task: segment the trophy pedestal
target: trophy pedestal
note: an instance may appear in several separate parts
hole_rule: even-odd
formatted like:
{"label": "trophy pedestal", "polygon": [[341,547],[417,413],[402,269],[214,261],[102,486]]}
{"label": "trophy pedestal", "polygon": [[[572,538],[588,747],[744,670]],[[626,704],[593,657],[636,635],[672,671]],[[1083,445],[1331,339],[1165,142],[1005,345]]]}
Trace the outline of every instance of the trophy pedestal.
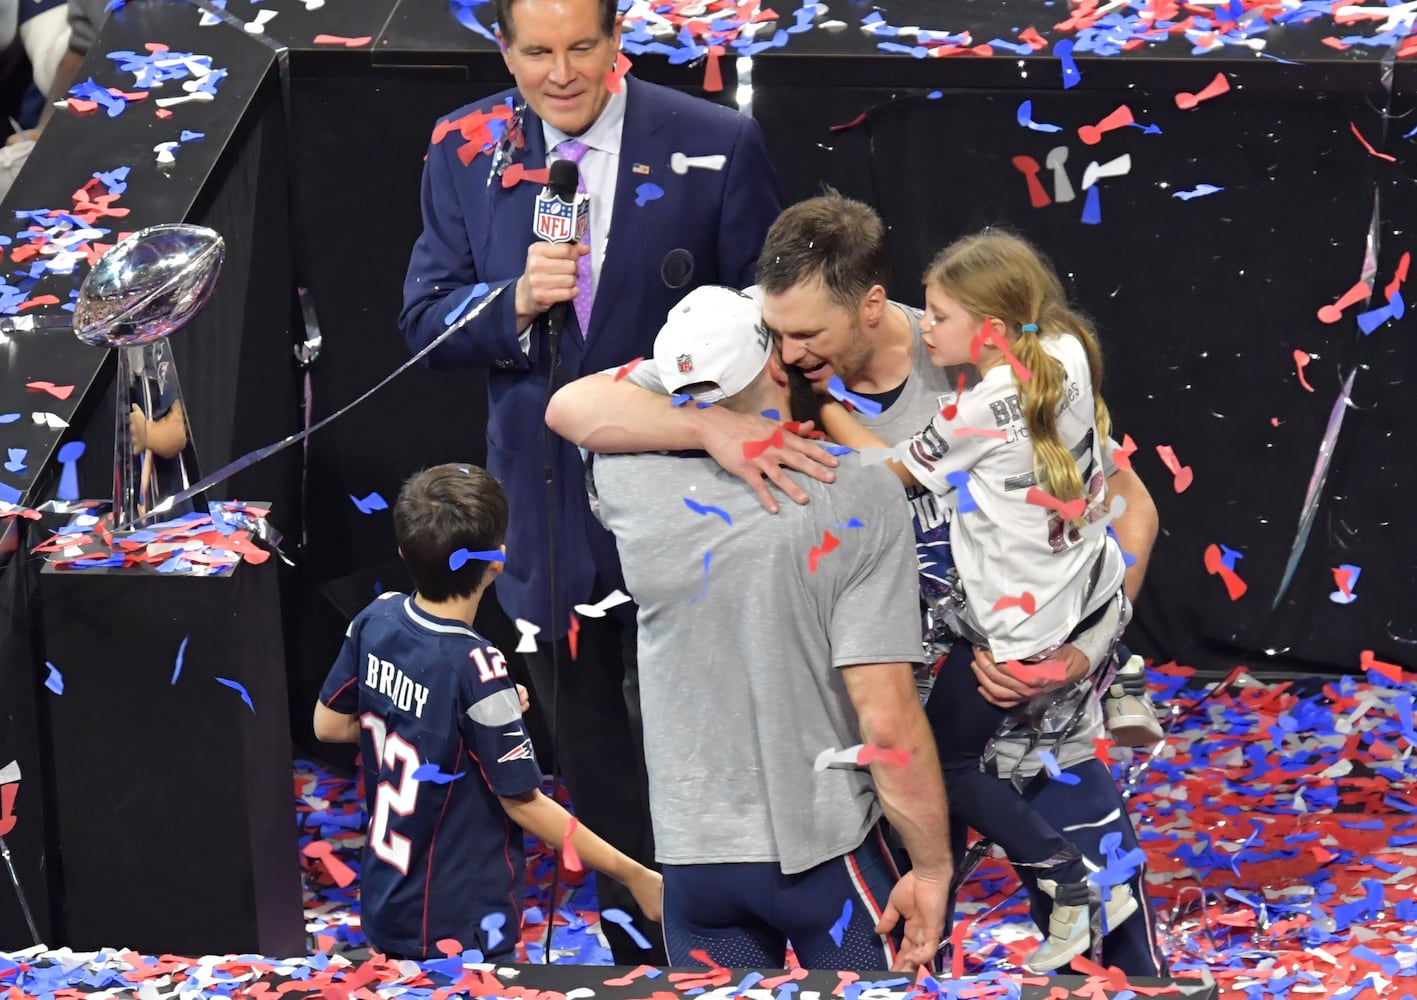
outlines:
{"label": "trophy pedestal", "polygon": [[[63,695],[43,691],[55,789],[53,815],[62,860],[59,944],[83,950],[122,945],[146,954],[198,955],[247,952],[278,956],[306,953],[276,559],[260,565],[240,564],[228,577],[198,577],[129,571],[65,572],[46,567],[40,575],[40,623],[43,657],[63,674]],[[252,707],[216,677],[239,683],[249,694]],[[184,638],[181,673],[173,677]]]}

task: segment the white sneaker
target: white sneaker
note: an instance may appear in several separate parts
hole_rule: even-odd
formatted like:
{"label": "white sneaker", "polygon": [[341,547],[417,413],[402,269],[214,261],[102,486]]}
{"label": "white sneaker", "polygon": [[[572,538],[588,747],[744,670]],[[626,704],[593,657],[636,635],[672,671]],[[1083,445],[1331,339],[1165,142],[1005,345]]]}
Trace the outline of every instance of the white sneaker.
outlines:
{"label": "white sneaker", "polygon": [[1165,735],[1147,689],[1143,660],[1134,654],[1117,672],[1103,699],[1103,708],[1108,732],[1114,743],[1124,747],[1151,747],[1162,741]]}
{"label": "white sneaker", "polygon": [[[1029,972],[1037,974],[1060,968],[1088,950],[1091,940],[1088,883],[1061,883],[1040,877],[1038,886],[1055,900],[1046,937],[1041,946],[1026,960],[1025,967]],[[1104,933],[1109,933],[1137,911],[1138,904],[1128,884],[1111,887],[1110,897],[1104,905],[1105,918]]]}

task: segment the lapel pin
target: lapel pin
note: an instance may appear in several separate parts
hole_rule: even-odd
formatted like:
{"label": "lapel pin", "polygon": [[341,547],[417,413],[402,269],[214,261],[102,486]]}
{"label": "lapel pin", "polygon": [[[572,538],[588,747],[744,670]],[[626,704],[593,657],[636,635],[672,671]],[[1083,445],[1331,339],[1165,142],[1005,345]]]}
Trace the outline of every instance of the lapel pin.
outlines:
{"label": "lapel pin", "polygon": [[639,175],[649,175],[651,171],[649,164],[634,163],[632,167],[632,173]]}

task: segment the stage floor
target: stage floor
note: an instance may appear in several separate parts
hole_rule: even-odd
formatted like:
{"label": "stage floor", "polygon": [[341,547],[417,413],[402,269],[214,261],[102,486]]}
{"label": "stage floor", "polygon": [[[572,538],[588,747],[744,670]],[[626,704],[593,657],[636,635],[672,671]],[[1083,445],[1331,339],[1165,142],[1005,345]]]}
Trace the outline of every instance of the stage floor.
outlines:
{"label": "stage floor", "polygon": [[[1224,997],[1334,996],[1417,997],[1417,798],[1412,795],[1414,731],[1411,684],[1380,662],[1364,682],[1351,677],[1263,684],[1244,674],[1197,704],[1203,690],[1187,668],[1167,664],[1150,673],[1158,702],[1185,708],[1160,754],[1116,763],[1118,778],[1135,789],[1130,803],[1148,859],[1152,897],[1175,977],[1214,976]],[[354,782],[298,761],[294,781],[301,827],[310,956],[293,967],[305,990],[320,988],[336,971],[330,956],[364,957],[356,886],[363,817]],[[160,961],[127,953],[65,968],[51,965],[39,980],[33,967],[0,961],[0,988],[16,984],[26,996],[70,990],[86,994],[139,980],[165,984],[142,1000],[189,993],[200,981],[204,995],[259,996],[267,989],[229,976],[248,976],[253,959],[195,961],[164,956]],[[1037,937],[1011,868],[992,858],[964,890],[959,911],[967,941],[961,972],[970,977],[1016,971]],[[554,922],[551,961],[557,964],[610,964],[610,955],[598,933],[595,895],[580,873],[565,873]],[[527,907],[519,961],[544,962],[553,855],[529,837]],[[375,987],[426,996],[457,981],[447,965],[402,963],[381,969]],[[220,906],[197,895],[173,905]]]}

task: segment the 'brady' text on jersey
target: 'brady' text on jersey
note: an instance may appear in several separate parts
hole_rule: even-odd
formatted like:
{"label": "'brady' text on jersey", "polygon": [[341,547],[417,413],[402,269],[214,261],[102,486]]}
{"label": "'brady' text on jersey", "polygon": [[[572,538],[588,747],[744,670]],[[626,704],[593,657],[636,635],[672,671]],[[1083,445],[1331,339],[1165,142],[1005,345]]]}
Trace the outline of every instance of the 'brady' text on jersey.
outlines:
{"label": "'brady' text on jersey", "polygon": [[415,704],[414,715],[420,719],[429,694],[427,687],[411,680],[393,663],[370,654],[367,658],[367,669],[364,685],[384,695],[402,711],[409,711]]}

